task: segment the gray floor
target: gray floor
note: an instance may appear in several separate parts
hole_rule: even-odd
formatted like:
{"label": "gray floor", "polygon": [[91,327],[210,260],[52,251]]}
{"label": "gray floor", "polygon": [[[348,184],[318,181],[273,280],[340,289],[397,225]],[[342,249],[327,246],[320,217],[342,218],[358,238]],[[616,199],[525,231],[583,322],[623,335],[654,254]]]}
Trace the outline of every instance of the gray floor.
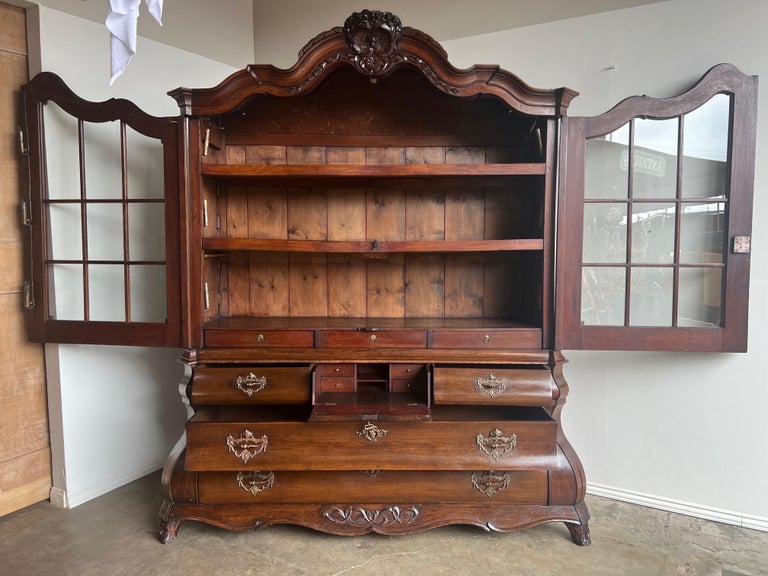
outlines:
{"label": "gray floor", "polygon": [[0,520],[0,576],[50,575],[207,575],[439,575],[508,575],[715,576],[768,576],[768,534],[593,497],[588,498],[593,545],[583,548],[572,545],[564,524],[550,524],[511,534],[488,533],[472,527],[446,527],[411,536],[391,537],[374,535],[348,538],[325,535],[297,527],[279,526],[246,533],[234,533],[191,522],[182,525],[176,542],[160,545],[156,535],[160,502],[159,474],[154,474],[71,510],[59,510],[44,502]]}

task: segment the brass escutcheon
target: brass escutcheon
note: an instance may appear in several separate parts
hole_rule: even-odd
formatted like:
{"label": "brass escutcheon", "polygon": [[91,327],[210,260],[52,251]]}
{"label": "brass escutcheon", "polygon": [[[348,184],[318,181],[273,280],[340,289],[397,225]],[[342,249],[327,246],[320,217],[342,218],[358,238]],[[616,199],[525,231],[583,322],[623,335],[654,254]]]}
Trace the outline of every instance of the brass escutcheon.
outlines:
{"label": "brass escutcheon", "polygon": [[255,393],[262,391],[267,386],[267,380],[265,376],[261,377],[257,377],[251,372],[246,376],[237,376],[236,383],[237,388],[250,397]]}
{"label": "brass escutcheon", "polygon": [[510,472],[484,471],[481,472],[473,472],[471,475],[471,480],[473,487],[490,498],[491,497],[501,491],[508,488],[510,484]]}
{"label": "brass escutcheon", "polygon": [[504,456],[510,452],[515,450],[516,446],[517,438],[515,434],[508,436],[504,436],[502,432],[496,428],[490,432],[487,437],[477,433],[476,441],[477,445],[481,452],[489,456],[497,462]]}
{"label": "brass escutcheon", "polygon": [[238,472],[236,478],[238,486],[247,492],[255,496],[261,492],[270,488],[274,485],[274,472],[270,471],[263,472],[261,471],[254,471],[252,472]]}
{"label": "brass escutcheon", "polygon": [[491,373],[490,372],[486,378],[477,378],[475,382],[476,389],[492,397],[505,391],[507,387],[505,378],[498,378]]}
{"label": "brass escutcheon", "polygon": [[239,438],[228,435],[226,441],[229,451],[246,463],[252,458],[267,451],[268,444],[268,438],[265,434],[260,437],[256,437],[253,433],[246,429],[241,434]]}
{"label": "brass escutcheon", "polygon": [[383,438],[388,434],[388,430],[378,427],[370,422],[368,422],[362,429],[356,432],[359,437],[364,438],[369,441],[374,443]]}

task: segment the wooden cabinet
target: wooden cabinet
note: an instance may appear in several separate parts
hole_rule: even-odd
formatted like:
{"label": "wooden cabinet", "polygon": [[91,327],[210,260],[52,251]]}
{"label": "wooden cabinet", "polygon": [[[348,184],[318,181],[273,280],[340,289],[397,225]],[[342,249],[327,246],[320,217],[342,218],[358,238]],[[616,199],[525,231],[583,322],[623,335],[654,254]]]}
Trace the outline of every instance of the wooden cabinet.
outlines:
{"label": "wooden cabinet", "polygon": [[[169,94],[181,105],[179,118],[148,118],[126,102],[90,103],[79,100],[51,74],[40,75],[23,91],[30,133],[33,220],[42,224],[31,233],[34,279],[30,334],[44,340],[77,326],[75,341],[142,341],[142,334],[158,334],[150,343],[183,346],[187,374],[182,387],[190,412],[186,433],[164,467],[161,539],[171,541],[183,521],[196,520],[235,530],[290,522],[337,534],[408,533],[457,522],[508,531],[548,521],[565,521],[576,544],[589,544],[584,472],[559,423],[568,388],[562,374],[565,346],[682,349],[736,349],[747,341],[745,316],[754,132],[755,80],[728,66],[719,66],[687,95],[667,102],[641,97],[595,119],[565,119],[572,89],[537,90],[496,66],[455,69],[437,42],[388,13],[364,11],[310,41],[289,70],[253,65],[209,89],[177,89]],[[72,116],[81,183],[65,194],[51,197],[49,169],[56,159],[41,142],[55,121],[43,122],[52,106]],[[117,156],[122,166],[116,197],[92,196],[87,164],[89,123],[118,123]],[[728,111],[718,158],[691,158],[685,143],[699,109],[713,98]],[[162,157],[160,195],[135,195],[129,127],[151,140]],[[92,272],[102,266],[115,267],[126,308],[119,322],[101,322],[90,312],[96,298]],[[92,214],[107,205],[124,216],[118,239],[126,249],[117,257],[91,255]],[[136,217],[159,206],[166,226],[161,254],[145,257],[133,231]],[[166,295],[164,313],[146,322],[135,319],[145,284],[133,282],[142,267],[153,270]],[[55,298],[58,276],[74,271],[83,286],[79,316],[60,311]],[[676,153],[660,152],[640,136],[649,117],[674,123]],[[47,239],[61,233],[66,210],[83,237],[74,255],[57,255]],[[643,246],[642,230],[663,222],[662,247]],[[667,278],[668,290],[655,291],[656,280]]]}

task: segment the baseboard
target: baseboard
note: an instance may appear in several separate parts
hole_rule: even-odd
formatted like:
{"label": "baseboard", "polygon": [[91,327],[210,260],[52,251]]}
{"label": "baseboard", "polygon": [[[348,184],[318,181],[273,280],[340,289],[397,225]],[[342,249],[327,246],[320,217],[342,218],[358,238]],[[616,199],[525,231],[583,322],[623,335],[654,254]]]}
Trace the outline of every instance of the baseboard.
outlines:
{"label": "baseboard", "polygon": [[154,472],[163,467],[164,460],[133,471],[118,477],[106,481],[82,491],[73,494],[61,491],[64,495],[64,501],[68,508],[74,508],[91,500]]}
{"label": "baseboard", "polygon": [[587,488],[588,494],[662,510],[694,517],[757,530],[768,532],[768,518],[745,514],[663,497],[641,493],[603,485],[588,483]]}

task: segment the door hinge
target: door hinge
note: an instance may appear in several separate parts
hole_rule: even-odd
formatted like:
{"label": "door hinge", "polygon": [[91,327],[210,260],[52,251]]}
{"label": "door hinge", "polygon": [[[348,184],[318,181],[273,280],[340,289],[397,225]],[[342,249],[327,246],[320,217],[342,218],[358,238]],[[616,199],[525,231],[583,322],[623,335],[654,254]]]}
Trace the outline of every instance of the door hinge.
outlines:
{"label": "door hinge", "polygon": [[204,310],[207,311],[210,309],[210,299],[208,283],[206,281],[204,284]]}
{"label": "door hinge", "polygon": [[29,149],[26,145],[25,135],[23,130],[20,126],[18,129],[18,142],[19,150],[20,154],[25,156],[29,154]]}
{"label": "door hinge", "polygon": [[31,219],[29,211],[28,204],[26,200],[22,200],[20,204],[20,213],[21,223],[23,226],[27,226],[31,225]]}
{"label": "door hinge", "polygon": [[209,218],[208,215],[208,200],[204,198],[203,203],[203,227],[208,227]]}
{"label": "door hinge", "polygon": [[35,307],[35,303],[33,295],[33,284],[28,281],[25,281],[23,287],[23,303],[25,310],[31,310]]}

